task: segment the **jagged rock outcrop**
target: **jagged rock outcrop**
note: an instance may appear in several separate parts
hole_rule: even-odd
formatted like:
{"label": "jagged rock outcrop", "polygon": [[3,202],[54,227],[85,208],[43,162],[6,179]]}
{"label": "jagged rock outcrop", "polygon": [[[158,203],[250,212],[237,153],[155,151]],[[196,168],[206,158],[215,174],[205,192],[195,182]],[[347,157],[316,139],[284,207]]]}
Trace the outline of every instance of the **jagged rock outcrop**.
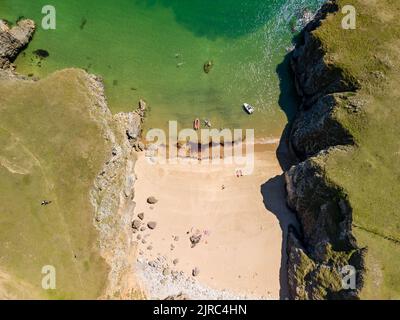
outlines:
{"label": "jagged rock outcrop", "polygon": [[288,195],[287,201],[289,206],[296,211],[303,232],[300,237],[293,228],[289,233],[288,246],[288,278],[291,297],[297,299],[353,299],[357,297],[357,292],[361,289],[362,281],[362,271],[356,274],[358,287],[353,290],[343,290],[342,285],[342,279],[341,270],[348,265],[354,266],[359,272],[363,270],[363,258],[365,251],[357,247],[357,243],[352,233],[352,210],[346,195],[341,188],[330,182],[325,173],[324,168],[326,159],[333,153],[342,152],[348,152],[347,147],[335,147],[321,152],[291,168],[286,174],[286,179]]}
{"label": "jagged rock outcrop", "polygon": [[136,133],[138,140],[142,121],[141,113],[137,111],[113,115],[107,106],[103,83],[100,78],[88,74],[88,82],[91,88],[93,105],[89,106],[94,120],[99,123],[106,141],[110,142],[110,156],[95,181],[90,197],[95,210],[94,224],[99,231],[99,243],[102,255],[110,266],[108,281],[103,298],[131,299],[143,295],[135,289],[135,281],[131,266],[134,261],[135,249],[132,240],[131,222],[133,218],[135,204],[134,200],[134,184],[136,180],[134,169],[136,158],[135,151],[126,132]]}
{"label": "jagged rock outcrop", "polygon": [[332,0],[325,3],[315,17],[305,28],[302,35],[302,40],[295,49],[292,56],[292,67],[294,72],[297,91],[302,98],[301,110],[309,109],[318,99],[327,94],[340,92],[355,91],[359,85],[357,79],[354,79],[349,73],[333,64],[325,54],[323,47],[318,38],[313,36],[313,31],[321,25],[321,21],[325,19],[328,14],[338,11],[338,6],[335,0]]}
{"label": "jagged rock outcrop", "polygon": [[291,134],[291,146],[299,158],[304,159],[332,146],[354,144],[353,139],[350,133],[338,120],[337,116],[346,100],[343,94],[330,94],[320,97],[313,106],[307,111],[301,110],[298,114],[292,125]]}
{"label": "jagged rock outcrop", "polygon": [[351,208],[347,200],[345,195],[340,188],[330,183],[324,172],[324,167],[326,159],[332,152],[346,152],[346,150],[333,149],[326,151],[322,151],[317,155],[306,160],[291,168],[286,174],[286,182],[288,194],[287,201],[289,206],[301,214],[298,215],[302,228],[304,241],[310,246],[317,249],[322,243],[322,246],[329,242],[336,250],[351,250],[356,248],[355,240],[349,231],[351,227]]}
{"label": "jagged rock outcrop", "polygon": [[10,67],[12,62],[16,57],[21,50],[23,50],[30,41],[35,31],[35,25],[34,21],[27,19],[18,21],[17,25],[11,28],[9,26],[4,20],[0,20],[0,68],[5,69]]}
{"label": "jagged rock outcrop", "polygon": [[332,146],[354,144],[350,133],[343,126],[337,118],[337,114],[342,110],[352,112],[360,110],[353,106],[360,103],[356,101],[352,101],[348,94],[356,91],[361,84],[349,73],[335,65],[327,56],[320,41],[313,33],[328,15],[339,10],[336,0],[332,0],[325,3],[312,21],[303,29],[302,38],[293,53],[291,63],[295,80],[296,88],[301,100],[298,113],[293,123],[291,131],[290,147],[298,156],[302,160]]}
{"label": "jagged rock outcrop", "polygon": [[[327,2],[303,32],[303,41],[298,44],[292,56],[292,66],[295,77],[296,87],[302,101],[291,129],[290,138],[290,147],[301,161],[285,173],[288,205],[296,212],[301,227],[300,234],[291,229],[288,237],[288,276],[290,296],[294,299],[355,299],[363,285],[364,261],[365,250],[359,248],[352,232],[352,209],[346,194],[341,188],[330,181],[325,172],[326,159],[334,153],[347,152],[354,142],[350,132],[343,126],[338,115],[340,112],[353,113],[361,112],[361,102],[352,97],[360,84],[350,74],[331,63],[325,53],[323,46],[313,32],[329,14],[334,13],[338,10],[338,3],[334,0]],[[341,269],[349,265],[354,266],[357,271],[357,287],[352,289],[343,289]]]}

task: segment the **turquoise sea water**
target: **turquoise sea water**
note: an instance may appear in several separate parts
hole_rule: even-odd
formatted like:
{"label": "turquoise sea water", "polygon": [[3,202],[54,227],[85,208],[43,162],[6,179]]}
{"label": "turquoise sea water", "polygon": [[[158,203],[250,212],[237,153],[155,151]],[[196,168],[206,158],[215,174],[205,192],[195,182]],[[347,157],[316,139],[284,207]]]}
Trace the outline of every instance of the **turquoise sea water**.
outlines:
{"label": "turquoise sea water", "polygon": [[[293,36],[291,26],[306,9],[316,10],[323,0],[109,0],[0,0],[0,17],[13,22],[21,16],[33,18],[39,27],[32,42],[27,49],[16,61],[17,71],[42,77],[58,69],[69,67],[81,67],[104,78],[110,107],[113,112],[133,110],[142,97],[152,106],[146,127],[166,128],[168,120],[178,120],[180,127],[190,127],[194,118],[210,118],[214,127],[245,128],[255,128],[257,137],[267,138],[279,135],[292,112],[293,96],[285,66],[278,67],[283,61]],[[57,13],[57,30],[45,30],[41,29],[42,7],[48,4],[54,5]],[[50,54],[39,66],[32,52],[38,49],[46,49]],[[256,113],[249,118],[240,107],[244,101],[256,106]],[[213,60],[214,66],[208,75],[203,70],[204,62]]]}

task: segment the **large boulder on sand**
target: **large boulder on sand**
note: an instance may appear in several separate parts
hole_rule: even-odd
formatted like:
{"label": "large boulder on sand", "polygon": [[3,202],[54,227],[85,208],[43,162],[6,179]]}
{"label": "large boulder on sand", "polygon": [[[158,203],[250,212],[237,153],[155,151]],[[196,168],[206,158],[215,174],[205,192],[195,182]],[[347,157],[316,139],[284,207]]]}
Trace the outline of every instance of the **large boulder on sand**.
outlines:
{"label": "large boulder on sand", "polygon": [[134,220],[133,220],[132,224],[132,228],[135,229],[139,229],[142,223],[140,220],[136,219]]}
{"label": "large boulder on sand", "polygon": [[156,222],[152,221],[150,223],[149,221],[147,225],[149,229],[154,230],[156,228],[157,224]]}
{"label": "large boulder on sand", "polygon": [[147,201],[148,204],[155,204],[159,201],[153,196],[152,196],[148,198]]}

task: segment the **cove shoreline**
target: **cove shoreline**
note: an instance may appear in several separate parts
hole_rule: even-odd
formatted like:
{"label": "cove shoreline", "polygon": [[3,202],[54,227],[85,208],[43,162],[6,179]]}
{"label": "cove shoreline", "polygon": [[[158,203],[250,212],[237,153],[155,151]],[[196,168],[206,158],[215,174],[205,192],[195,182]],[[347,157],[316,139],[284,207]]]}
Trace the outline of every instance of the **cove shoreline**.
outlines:
{"label": "cove shoreline", "polygon": [[[171,175],[167,171],[176,169],[166,168],[165,190],[169,190],[170,185],[179,185],[180,192],[191,190],[192,181],[201,181],[205,174],[209,183],[218,186],[224,180],[227,188],[233,187],[233,192],[223,199],[215,212],[208,207],[212,203],[218,201],[206,194],[204,198],[198,197],[204,190],[204,185],[199,185],[186,198],[194,197],[193,208],[193,218],[199,223],[205,219],[201,212],[205,212],[212,223],[217,225],[219,218],[228,221],[233,229],[224,229],[224,226],[219,226],[221,234],[214,243],[212,259],[217,260],[221,258],[221,248],[226,241],[230,243],[226,259],[203,267],[198,279],[208,284],[216,278],[221,282],[213,288],[219,292],[212,297],[234,297],[224,292],[235,292],[238,298],[280,299],[282,287],[282,277],[285,272],[285,235],[281,224],[288,225],[286,218],[277,217],[285,214],[288,218],[290,213],[281,200],[279,205],[262,190],[266,189],[275,197],[284,198],[282,172],[276,156],[278,138],[274,138],[264,144],[257,143],[255,147],[257,156],[268,154],[267,158],[259,157],[257,161],[260,167],[257,175],[237,178],[232,169],[226,166],[219,167],[214,177],[208,177],[209,173],[204,171],[187,173],[185,169]],[[141,186],[140,176],[150,171],[141,169],[141,155],[132,151],[132,145],[125,133],[133,128],[138,132],[143,119],[138,119],[134,113],[122,113],[112,116],[109,111],[101,79],[88,75],[88,81],[102,111],[94,115],[101,124],[107,140],[112,142],[112,156],[96,179],[91,201],[96,211],[94,223],[100,234],[103,256],[110,266],[109,282],[102,298],[112,297],[119,290],[122,298],[130,298],[132,291],[144,292],[142,285],[138,283],[135,275],[131,273],[132,267],[137,261],[135,248],[141,246],[130,233],[129,220],[140,211],[143,199],[154,192],[153,188]],[[247,223],[243,226],[239,225],[245,215],[250,222],[256,220],[248,210],[247,203],[257,204],[256,214],[264,221],[260,225]],[[159,219],[173,220],[175,216],[174,205],[163,207],[160,201],[160,208],[170,212]],[[123,182],[110,186],[107,179],[117,167],[117,174]],[[197,260],[201,255],[188,254],[182,247],[182,256],[193,264],[202,262]],[[125,231],[122,239],[116,234],[117,230],[110,232],[110,227],[116,223]],[[167,178],[188,175],[181,184],[170,183]],[[239,268],[227,273],[221,267],[227,261],[231,261],[230,265],[235,265]],[[240,265],[239,256],[250,254],[247,265]],[[262,255],[262,246],[258,246],[259,241],[271,250],[270,255]],[[112,123],[117,126],[118,137],[114,136],[113,129],[106,127]],[[251,238],[245,245],[237,247],[246,237]],[[190,277],[191,269],[186,265],[184,273]],[[232,206],[232,198],[238,198],[238,205]],[[268,282],[268,287],[259,287],[259,282]],[[112,217],[111,223],[103,224],[107,217]],[[271,186],[263,187],[266,181],[272,181]],[[270,230],[271,234],[261,232],[263,228]],[[245,188],[237,181],[245,181]],[[167,202],[171,200],[167,193]],[[239,274],[241,268],[246,271]],[[163,244],[162,238],[157,242]],[[151,296],[154,292],[147,290]],[[211,226],[203,226],[208,230]],[[114,202],[111,207],[108,202]],[[257,260],[257,266],[252,265]],[[172,201],[177,201],[173,196]],[[244,199],[239,198],[244,195]]]}

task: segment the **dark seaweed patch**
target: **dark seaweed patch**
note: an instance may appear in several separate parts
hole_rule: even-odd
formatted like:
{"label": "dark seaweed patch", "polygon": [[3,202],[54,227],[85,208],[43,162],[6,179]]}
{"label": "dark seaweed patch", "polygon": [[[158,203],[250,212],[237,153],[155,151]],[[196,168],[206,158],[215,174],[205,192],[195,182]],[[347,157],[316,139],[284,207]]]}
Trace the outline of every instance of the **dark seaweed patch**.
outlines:
{"label": "dark seaweed patch", "polygon": [[35,54],[38,58],[43,59],[49,57],[49,52],[43,49],[38,49],[34,51],[33,54]]}
{"label": "dark seaweed patch", "polygon": [[87,19],[86,18],[82,18],[80,26],[80,29],[83,30],[87,23]]}

